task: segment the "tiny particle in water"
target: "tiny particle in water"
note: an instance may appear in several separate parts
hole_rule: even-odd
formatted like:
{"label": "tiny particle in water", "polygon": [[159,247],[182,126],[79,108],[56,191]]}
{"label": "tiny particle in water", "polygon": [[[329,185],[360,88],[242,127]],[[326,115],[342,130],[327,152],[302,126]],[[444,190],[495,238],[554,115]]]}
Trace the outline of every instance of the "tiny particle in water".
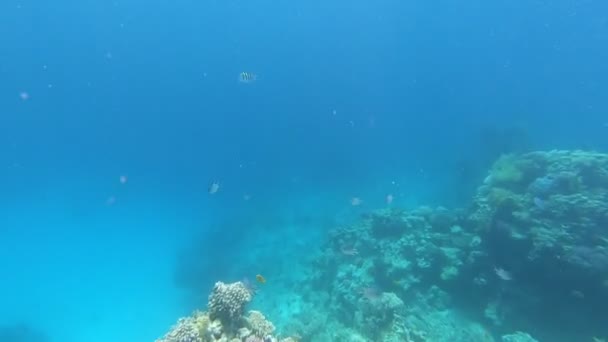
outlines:
{"label": "tiny particle in water", "polygon": [[256,281],[259,283],[264,284],[266,283],[266,279],[262,275],[258,274],[256,276]]}
{"label": "tiny particle in water", "polygon": [[217,181],[213,181],[210,185],[208,189],[208,193],[210,194],[214,194],[218,192],[220,187],[220,183]]}
{"label": "tiny particle in water", "polygon": [[578,290],[574,289],[576,290],[572,290],[570,294],[574,297],[580,299],[584,299],[585,297],[584,293],[582,291]]}
{"label": "tiny particle in water", "polygon": [[337,111],[335,108],[332,112],[332,115],[335,115],[333,116],[337,115]]}
{"label": "tiny particle in water", "polygon": [[358,206],[362,204],[363,202],[361,198],[357,197],[352,197],[354,198],[351,198],[350,202],[352,206]]}
{"label": "tiny particle in water", "polygon": [[113,196],[110,196],[106,201],[106,205],[111,206],[115,204],[116,200],[117,199]]}
{"label": "tiny particle in water", "polygon": [[121,175],[119,178],[120,183],[122,184],[126,184],[128,180],[128,177],[125,175]]}
{"label": "tiny particle in water", "polygon": [[29,99],[30,97],[29,93],[25,92],[21,92],[19,95],[21,99],[21,100],[25,101]]}
{"label": "tiny particle in water", "polygon": [[372,129],[373,128],[376,126],[376,120],[374,116],[370,116],[368,119],[369,125]]}
{"label": "tiny particle in water", "polygon": [[394,198],[392,194],[388,194],[386,197],[386,203],[389,205],[393,202]]}

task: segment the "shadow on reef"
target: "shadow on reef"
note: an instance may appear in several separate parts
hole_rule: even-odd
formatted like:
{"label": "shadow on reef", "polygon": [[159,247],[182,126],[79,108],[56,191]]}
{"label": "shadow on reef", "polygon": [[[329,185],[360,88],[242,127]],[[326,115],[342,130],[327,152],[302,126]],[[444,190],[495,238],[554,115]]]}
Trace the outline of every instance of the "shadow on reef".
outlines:
{"label": "shadow on reef", "polygon": [[28,325],[23,323],[18,324],[10,325],[0,325],[0,341],[5,342],[49,342],[51,341],[49,337],[43,333]]}
{"label": "shadow on reef", "polygon": [[[235,250],[239,250],[239,246],[245,243],[238,231],[241,225],[235,224],[224,224],[219,227],[210,231],[196,233],[190,238],[188,244],[183,246],[178,252],[174,272],[174,279],[176,286],[190,291],[193,293],[206,293],[205,287],[215,279],[223,279],[232,278],[231,269],[230,265],[234,265],[236,260],[236,255],[229,253],[224,253],[224,246],[232,246]],[[222,258],[209,258],[208,255],[222,255]]]}
{"label": "shadow on reef", "polygon": [[[176,286],[187,291],[196,296],[208,292],[215,279],[251,281],[256,274],[263,273],[276,279],[283,271],[277,263],[277,258],[288,259],[298,258],[297,254],[310,254],[302,247],[312,240],[318,240],[318,235],[337,224],[334,216],[327,212],[316,212],[310,215],[310,210],[298,208],[292,209],[287,219],[284,215],[274,213],[278,209],[262,205],[254,208],[252,213],[233,218],[211,227],[207,230],[194,233],[178,251],[176,256],[173,277]],[[292,265],[285,265],[288,271]],[[276,248],[279,243],[282,248]]]}
{"label": "shadow on reef", "polygon": [[[239,264],[239,259],[243,257],[240,252],[250,250],[252,238],[251,234],[255,233],[251,226],[252,219],[250,219],[253,214],[249,215],[245,214],[237,218],[230,218],[195,232],[187,239],[188,242],[179,249],[176,256],[176,263],[174,267],[174,281],[176,286],[189,291],[194,294],[206,293],[210,289],[208,284],[213,284],[215,279],[241,279],[243,275],[240,270],[236,270],[233,266]],[[277,223],[275,218],[266,218],[263,224],[269,226]],[[221,258],[209,258],[209,255],[221,255]],[[229,251],[225,250],[229,245]]]}

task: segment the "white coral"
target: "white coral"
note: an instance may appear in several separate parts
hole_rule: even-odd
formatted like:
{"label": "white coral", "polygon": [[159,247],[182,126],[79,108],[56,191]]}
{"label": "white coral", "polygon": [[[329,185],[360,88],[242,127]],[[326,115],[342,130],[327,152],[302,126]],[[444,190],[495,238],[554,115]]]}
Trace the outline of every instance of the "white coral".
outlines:
{"label": "white coral", "polygon": [[265,317],[261,312],[257,311],[250,311],[248,315],[247,320],[248,326],[255,336],[259,337],[264,338],[270,335],[274,332],[275,328],[273,324],[265,318]]}
{"label": "white coral", "polygon": [[242,282],[238,282],[230,284],[226,284],[222,282],[217,282],[215,285],[213,290],[209,297],[209,303],[208,303],[210,318],[216,318],[223,319],[229,322],[236,322],[241,318],[244,308],[252,299],[252,294]]}
{"label": "white coral", "polygon": [[161,339],[160,339],[155,342],[203,342],[202,338],[199,334],[199,332],[196,320],[192,317],[179,319],[177,324]]}

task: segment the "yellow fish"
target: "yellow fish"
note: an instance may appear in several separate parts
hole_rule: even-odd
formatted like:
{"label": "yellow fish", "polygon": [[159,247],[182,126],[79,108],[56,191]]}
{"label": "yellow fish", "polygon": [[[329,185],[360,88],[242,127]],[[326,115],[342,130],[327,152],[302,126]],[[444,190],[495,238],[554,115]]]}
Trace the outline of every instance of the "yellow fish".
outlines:
{"label": "yellow fish", "polygon": [[258,274],[256,275],[256,279],[259,283],[264,284],[266,283],[266,280],[262,275]]}
{"label": "yellow fish", "polygon": [[239,75],[239,82],[244,83],[251,83],[257,80],[257,75],[253,73],[247,72],[241,72]]}

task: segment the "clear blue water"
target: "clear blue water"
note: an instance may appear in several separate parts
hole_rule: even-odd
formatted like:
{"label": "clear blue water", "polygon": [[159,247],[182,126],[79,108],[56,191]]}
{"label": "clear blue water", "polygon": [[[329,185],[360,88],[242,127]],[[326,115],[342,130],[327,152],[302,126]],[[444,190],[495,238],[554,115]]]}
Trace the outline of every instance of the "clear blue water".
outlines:
{"label": "clear blue water", "polygon": [[[303,258],[330,227],[368,209],[382,207],[386,194],[395,194],[397,204],[410,207],[422,204],[458,205],[471,194],[498,153],[513,149],[591,148],[605,151],[608,147],[608,3],[596,0],[564,1],[393,1],[188,1],[184,0],[50,1],[5,0],[0,3],[0,272],[0,325],[25,322],[61,342],[149,341],[162,335],[175,319],[206,303],[206,292],[216,280],[232,281],[251,275],[251,266],[270,279],[289,278],[287,270],[272,267],[276,258]],[[202,245],[192,257],[218,262],[189,279],[178,276],[182,252],[194,243]],[[238,74],[244,71],[256,73],[260,78],[252,84],[238,83]],[[221,181],[220,191],[211,197],[206,190],[213,180]],[[356,195],[365,205],[355,208],[348,202]],[[201,286],[200,296],[193,295],[192,286]]]}

